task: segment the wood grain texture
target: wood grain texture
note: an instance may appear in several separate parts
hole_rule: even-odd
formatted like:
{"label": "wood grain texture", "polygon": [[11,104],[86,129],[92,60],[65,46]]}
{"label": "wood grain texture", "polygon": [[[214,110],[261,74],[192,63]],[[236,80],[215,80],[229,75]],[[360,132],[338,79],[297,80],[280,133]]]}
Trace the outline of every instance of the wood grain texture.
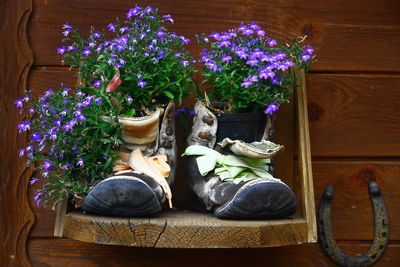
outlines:
{"label": "wood grain texture", "polygon": [[[312,166],[314,179],[315,202],[318,204],[322,194],[328,184],[332,184],[336,187],[335,192],[335,197],[333,203],[333,213],[332,217],[335,236],[338,240],[372,240],[373,236],[373,219],[372,208],[368,193],[368,181],[376,181],[381,188],[388,210],[390,221],[390,240],[400,240],[400,205],[398,205],[400,188],[399,178],[400,176],[400,163],[397,161],[355,161],[351,162],[345,161],[314,161]],[[53,237],[55,217],[55,212],[50,209],[35,209],[35,213],[37,216],[37,222],[32,231],[32,237]],[[178,176],[177,180],[184,180],[185,176]]]}
{"label": "wood grain texture", "polygon": [[314,195],[314,191],[312,170],[311,161],[310,140],[308,119],[307,114],[308,114],[307,107],[307,97],[305,75],[304,71],[301,71],[298,75],[296,93],[296,97],[297,129],[296,131],[298,136],[297,140],[298,148],[298,171],[300,187],[301,203],[298,204],[302,206],[303,216],[307,223],[308,229],[308,241],[313,242],[317,240],[317,232],[316,217]]}
{"label": "wood grain texture", "polygon": [[354,75],[323,74],[319,75],[309,75],[307,80],[311,140],[312,156],[325,156],[336,157],[340,156],[351,157],[385,157],[389,156],[396,157],[400,156],[400,96],[399,92],[400,86],[400,75]]}
{"label": "wood grain texture", "polygon": [[300,218],[287,219],[283,220],[255,221],[223,220],[217,218],[211,214],[198,213],[186,211],[165,211],[153,218],[117,218],[89,215],[77,212],[68,213],[64,220],[64,237],[100,244],[163,248],[239,248],[272,247],[295,244],[301,244],[308,241],[306,221]]}
{"label": "wood grain texture", "polygon": [[0,159],[0,209],[1,213],[0,220],[0,242],[2,249],[0,256],[1,265],[6,266],[13,264],[30,265],[27,255],[26,246],[27,239],[35,218],[29,204],[27,194],[28,182],[32,171],[26,165],[23,159],[18,158],[19,150],[18,145],[26,144],[26,135],[17,135],[17,123],[23,119],[13,102],[24,94],[27,84],[27,77],[33,61],[33,55],[28,43],[27,34],[27,26],[32,10],[32,4],[30,0],[22,0],[20,1],[0,1],[0,25],[1,29],[0,48],[1,52],[0,63]]}
{"label": "wood grain texture", "polygon": [[[191,266],[195,267],[199,266],[262,266],[285,267],[291,266],[302,267],[333,267],[337,266],[324,255],[318,244],[313,244],[290,246],[277,248],[257,249],[166,249],[144,248],[136,248],[116,246],[99,245],[71,240],[65,239],[56,239],[32,239],[29,243],[29,247],[30,257],[34,266],[52,266],[56,267],[73,266],[145,266]],[[374,267],[391,267],[398,266],[400,262],[400,245],[389,245],[383,256]],[[369,244],[341,244],[342,248],[351,255],[359,255],[367,251]]]}
{"label": "wood grain texture", "polygon": [[267,4],[263,1],[251,1],[235,0],[227,2],[221,0],[193,1],[123,1],[115,2],[87,0],[74,2],[60,1],[35,0],[35,8],[30,29],[32,46],[35,53],[35,64],[51,66],[60,65],[60,58],[56,53],[56,48],[61,46],[61,32],[60,28],[66,21],[86,34],[92,24],[98,29],[103,28],[116,17],[123,18],[128,9],[137,4],[146,6],[150,5],[158,8],[162,14],[171,14],[176,22],[168,28],[193,40],[188,48],[192,52],[198,52],[199,48],[195,43],[194,34],[216,31],[223,31],[236,26],[243,22],[256,22],[266,29],[269,35],[283,41],[291,40],[298,36],[306,34],[310,36],[309,41],[315,48],[319,60],[312,66],[312,70],[348,71],[400,71],[400,3],[395,0],[368,2],[358,0],[345,4],[340,0],[328,1],[321,1],[313,0],[304,2],[293,0],[270,0]]}

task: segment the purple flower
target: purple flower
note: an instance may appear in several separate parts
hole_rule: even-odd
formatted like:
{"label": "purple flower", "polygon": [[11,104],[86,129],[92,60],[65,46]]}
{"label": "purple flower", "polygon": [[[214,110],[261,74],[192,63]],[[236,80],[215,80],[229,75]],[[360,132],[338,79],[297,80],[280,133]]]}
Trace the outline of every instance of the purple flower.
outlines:
{"label": "purple flower", "polygon": [[55,92],[51,89],[48,90],[44,92],[44,96],[47,97],[53,94]]}
{"label": "purple flower", "polygon": [[64,110],[60,112],[61,117],[62,116],[66,116],[66,115],[69,110],[67,109],[62,109]]}
{"label": "purple flower", "polygon": [[69,23],[65,23],[65,25],[64,23],[62,29],[71,29],[73,28],[69,25],[67,24]]}
{"label": "purple flower", "polygon": [[112,32],[115,32],[116,30],[116,24],[110,23],[108,26],[108,30]]}
{"label": "purple flower", "polygon": [[178,52],[179,53],[175,53],[174,56],[177,57],[181,57],[184,55],[182,53]]}
{"label": "purple flower", "polygon": [[35,183],[35,182],[41,180],[38,178],[32,177],[29,182],[31,186],[32,185]]}
{"label": "purple flower", "polygon": [[66,48],[67,47],[63,46],[59,48],[57,48],[57,54],[61,54],[61,55],[65,53],[66,52]]}
{"label": "purple flower", "polygon": [[305,52],[310,55],[312,55],[314,51],[314,49],[309,45],[305,48]]}
{"label": "purple flower", "polygon": [[91,54],[92,53],[88,48],[84,48],[86,49],[81,53],[86,56],[87,56]]}
{"label": "purple flower", "polygon": [[25,149],[20,149],[19,156],[19,157],[23,157],[26,151]]}
{"label": "purple flower", "polygon": [[53,167],[55,166],[51,163],[53,162],[47,161],[43,161],[42,168],[43,166],[43,169],[47,171],[48,169]]}
{"label": "purple flower", "polygon": [[129,28],[127,27],[123,27],[119,29],[120,33],[124,33],[124,32],[129,30]]}
{"label": "purple flower", "polygon": [[22,122],[17,126],[19,130],[18,133],[24,132],[25,131],[30,130],[30,126],[32,123],[33,122],[24,121]]}
{"label": "purple flower", "polygon": [[56,119],[54,122],[55,125],[59,127],[61,126],[62,120],[63,119]]}
{"label": "purple flower", "polygon": [[63,130],[68,131],[73,129],[73,125],[70,123],[66,123],[62,128]]}
{"label": "purple flower", "polygon": [[273,71],[269,70],[264,70],[260,72],[259,77],[260,78],[261,78],[265,79],[272,78],[276,75],[275,74]]}
{"label": "purple flower", "polygon": [[266,32],[263,30],[258,30],[257,33],[257,35],[261,37],[265,36]]}
{"label": "purple flower", "polygon": [[254,30],[250,28],[244,28],[246,29],[242,30],[242,34],[246,36],[249,36],[253,34],[254,32]]}
{"label": "purple flower", "polygon": [[285,58],[286,56],[287,55],[283,52],[281,51],[280,50],[278,54],[276,54],[276,58],[279,60],[281,60]]}
{"label": "purple flower", "polygon": [[22,108],[23,106],[23,99],[16,99],[18,100],[14,101],[14,104],[17,106],[15,107]]}
{"label": "purple flower", "polygon": [[93,85],[94,85],[95,88],[99,88],[101,85],[101,80],[96,80]]}
{"label": "purple flower", "polygon": [[63,98],[64,97],[68,96],[68,92],[72,89],[68,88],[64,88],[63,92],[62,93]]}
{"label": "purple flower", "polygon": [[174,23],[174,21],[171,16],[172,15],[166,14],[168,15],[164,15],[163,18],[166,20],[172,22],[170,23]]}
{"label": "purple flower", "polygon": [[276,44],[277,46],[277,41],[272,39],[269,39],[268,41],[268,45],[271,47],[275,46]]}
{"label": "purple flower", "polygon": [[189,44],[190,40],[186,38],[183,36],[179,37],[181,38],[183,44]]}
{"label": "purple flower", "polygon": [[248,78],[251,82],[255,83],[253,82],[258,82],[258,76],[256,75],[252,75],[254,76],[249,76]]}
{"label": "purple flower", "polygon": [[94,39],[97,39],[101,37],[101,35],[99,31],[95,31],[97,32],[93,33],[91,37]]}
{"label": "purple flower", "polygon": [[228,62],[233,58],[231,56],[227,55],[222,55],[221,61],[224,62]]}
{"label": "purple flower", "polygon": [[82,109],[78,109],[73,113],[75,117],[78,117],[82,115]]}
{"label": "purple flower", "polygon": [[95,103],[98,105],[99,105],[103,102],[102,101],[100,97],[99,97],[95,99]]}
{"label": "purple flower", "polygon": [[127,19],[129,19],[138,15],[141,13],[141,9],[140,7],[136,5],[135,8],[129,10],[127,14],[126,15]]}
{"label": "purple flower", "polygon": [[77,50],[77,48],[76,48],[72,45],[68,46],[67,47],[67,51]]}
{"label": "purple flower", "polygon": [[181,64],[185,67],[187,67],[189,65],[189,61],[180,61]]}
{"label": "purple flower", "polygon": [[75,164],[79,167],[82,167],[84,164],[83,160],[80,156],[77,161],[77,164]]}
{"label": "purple flower", "polygon": [[69,35],[70,32],[71,34],[72,30],[68,29],[67,29],[61,33],[66,37]]}
{"label": "purple flower", "polygon": [[221,42],[220,42],[218,46],[219,48],[224,47],[228,47],[232,44],[231,43],[230,41],[223,41]]}
{"label": "purple flower", "polygon": [[158,37],[162,37],[166,35],[165,32],[161,31],[160,31],[156,33],[157,38]]}
{"label": "purple flower", "polygon": [[309,54],[303,53],[301,57],[302,60],[304,61],[308,61],[311,57]]}
{"label": "purple flower", "polygon": [[34,142],[39,142],[43,141],[41,139],[41,134],[37,133],[35,133],[31,135],[31,140],[36,141]]}
{"label": "purple flower", "polygon": [[258,62],[258,60],[254,59],[249,59],[251,60],[247,60],[246,63],[247,64],[251,66],[253,66],[257,64]]}
{"label": "purple flower", "polygon": [[249,78],[248,76],[246,79],[245,77],[243,84],[242,82],[241,86],[247,88],[254,83]]}
{"label": "purple flower", "polygon": [[139,80],[139,83],[136,85],[139,87],[144,88],[147,84],[148,83],[142,80]]}
{"label": "purple flower", "polygon": [[280,105],[278,103],[274,102],[272,102],[272,103],[268,105],[264,112],[266,114],[272,115],[273,113],[279,109]]}
{"label": "purple flower", "polygon": [[60,169],[63,170],[68,170],[71,166],[72,168],[72,164],[68,163],[66,163],[66,164],[61,166]]}
{"label": "purple flower", "polygon": [[88,46],[91,48],[95,47],[96,45],[97,44],[93,42],[89,42]]}
{"label": "purple flower", "polygon": [[212,37],[216,40],[219,41],[221,37],[222,36],[218,33],[215,32],[211,34],[210,37]]}
{"label": "purple flower", "polygon": [[163,58],[164,57],[166,53],[162,51],[163,52],[158,52],[157,55],[159,58]]}
{"label": "purple flower", "polygon": [[127,102],[130,103],[133,101],[132,97],[130,96],[127,97]]}
{"label": "purple flower", "polygon": [[40,202],[43,200],[39,197],[44,193],[40,192],[36,192],[34,199],[37,209],[38,208],[40,207]]}

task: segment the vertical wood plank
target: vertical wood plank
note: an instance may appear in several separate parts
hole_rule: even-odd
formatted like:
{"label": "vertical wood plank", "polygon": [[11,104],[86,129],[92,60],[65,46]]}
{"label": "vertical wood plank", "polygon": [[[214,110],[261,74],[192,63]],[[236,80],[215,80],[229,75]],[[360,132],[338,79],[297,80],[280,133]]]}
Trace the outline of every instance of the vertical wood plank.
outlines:
{"label": "vertical wood plank", "polygon": [[2,249],[0,260],[2,266],[18,265],[31,266],[27,254],[27,239],[35,218],[28,200],[28,184],[32,169],[25,166],[25,160],[18,157],[18,149],[17,144],[26,144],[26,136],[17,134],[17,123],[23,119],[14,104],[15,100],[23,95],[26,87],[28,74],[33,62],[33,55],[28,43],[27,32],[27,26],[32,10],[32,0],[19,0],[17,1],[0,1],[0,24],[2,36],[0,42],[1,55],[0,60],[0,145],[0,209],[1,213],[0,220],[0,241]]}
{"label": "vertical wood plank", "polygon": [[302,69],[299,74],[296,92],[297,107],[298,137],[299,135],[298,144],[299,150],[298,154],[299,160],[299,173],[301,180],[301,198],[303,211],[303,215],[309,227],[308,232],[309,242],[314,242],[317,240],[316,217],[314,197],[313,180],[312,174],[309,129],[308,120],[307,101],[305,79],[305,73]]}

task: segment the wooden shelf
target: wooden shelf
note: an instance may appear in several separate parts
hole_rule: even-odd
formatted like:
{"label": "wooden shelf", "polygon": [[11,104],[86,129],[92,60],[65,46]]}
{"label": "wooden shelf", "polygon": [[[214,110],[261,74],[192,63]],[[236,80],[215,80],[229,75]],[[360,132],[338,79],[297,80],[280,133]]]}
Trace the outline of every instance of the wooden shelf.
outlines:
{"label": "wooden shelf", "polygon": [[295,217],[282,220],[262,220],[254,221],[232,220],[222,220],[215,217],[211,214],[198,213],[189,211],[164,211],[156,217],[148,218],[118,218],[88,215],[78,212],[72,212],[65,215],[63,236],[77,240],[101,244],[143,247],[172,248],[250,248],[271,247],[308,243],[307,223],[303,218]]}
{"label": "wooden shelf", "polygon": [[[277,142],[285,145],[285,151],[278,156],[275,164],[277,177],[281,177],[296,193],[298,200],[298,217],[293,217],[283,220],[258,220],[254,221],[222,220],[215,217],[211,214],[206,214],[187,211],[164,211],[153,218],[117,218],[89,215],[74,211],[67,213],[66,205],[61,205],[58,210],[54,235],[58,237],[67,237],[72,239],[100,244],[145,247],[172,248],[249,248],[272,247],[316,242],[317,237],[316,228],[314,198],[308,126],[306,89],[304,72],[302,70],[298,78],[298,85],[295,96],[295,100],[281,109],[275,126]],[[295,171],[298,175],[294,176]]]}

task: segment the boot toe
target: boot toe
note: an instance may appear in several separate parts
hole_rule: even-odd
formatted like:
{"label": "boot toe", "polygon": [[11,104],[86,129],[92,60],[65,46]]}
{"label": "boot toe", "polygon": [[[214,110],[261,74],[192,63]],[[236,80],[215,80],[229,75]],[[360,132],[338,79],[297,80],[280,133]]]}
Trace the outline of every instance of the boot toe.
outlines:
{"label": "boot toe", "polygon": [[244,185],[233,195],[232,199],[214,210],[214,214],[219,218],[234,219],[258,219],[281,218],[293,215],[296,210],[296,201],[295,196],[291,189],[285,184],[278,182],[272,182],[265,179],[257,179],[248,182]]}
{"label": "boot toe", "polygon": [[132,217],[137,217],[149,215],[161,211],[161,207],[160,200],[150,186],[140,179],[129,175],[122,175],[108,178],[98,184],[91,190],[86,198],[82,207],[84,212],[109,216]]}

